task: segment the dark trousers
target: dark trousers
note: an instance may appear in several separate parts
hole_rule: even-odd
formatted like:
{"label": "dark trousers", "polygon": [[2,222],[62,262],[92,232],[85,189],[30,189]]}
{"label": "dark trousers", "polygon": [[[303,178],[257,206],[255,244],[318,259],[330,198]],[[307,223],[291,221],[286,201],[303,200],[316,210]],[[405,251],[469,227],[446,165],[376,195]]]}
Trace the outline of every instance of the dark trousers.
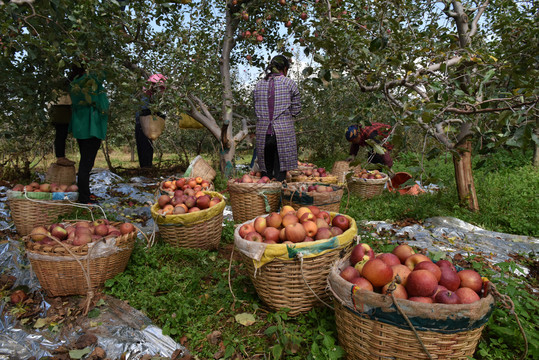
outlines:
{"label": "dark trousers", "polygon": [[152,163],[154,150],[152,145],[152,141],[144,135],[140,122],[137,122],[135,128],[135,137],[139,164],[141,168],[146,167],[152,167]]}
{"label": "dark trousers", "polygon": [[56,158],[65,157],[66,140],[68,135],[69,124],[53,124],[55,128],[55,134],[54,147]]}
{"label": "dark trousers", "polygon": [[280,165],[277,144],[277,140],[275,135],[266,135],[264,152],[265,162],[266,171],[261,174],[267,176],[271,179],[275,179],[278,181],[284,181],[286,177],[286,171],[280,171]]}
{"label": "dark trousers", "polygon": [[101,144],[102,140],[94,137],[87,139],[76,139],[79,146],[80,160],[77,179],[77,183],[79,190],[79,202],[86,203],[90,200],[90,196],[91,192],[89,187],[90,173],[94,165],[96,156]]}

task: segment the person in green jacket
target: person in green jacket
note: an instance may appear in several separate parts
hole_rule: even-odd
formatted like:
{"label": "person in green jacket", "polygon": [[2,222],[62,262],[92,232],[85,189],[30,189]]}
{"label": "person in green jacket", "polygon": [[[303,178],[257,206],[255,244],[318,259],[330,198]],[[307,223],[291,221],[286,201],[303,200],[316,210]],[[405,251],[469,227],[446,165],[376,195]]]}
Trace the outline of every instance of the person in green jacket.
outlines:
{"label": "person in green jacket", "polygon": [[70,86],[70,95],[72,102],[72,116],[70,125],[70,129],[79,146],[80,160],[77,179],[77,183],[79,190],[79,203],[96,203],[97,201],[92,197],[89,186],[90,173],[94,165],[96,156],[101,144],[101,141],[105,139],[107,130],[109,103],[103,83],[104,79],[93,73],[87,73],[82,67],[73,66],[72,79]]}

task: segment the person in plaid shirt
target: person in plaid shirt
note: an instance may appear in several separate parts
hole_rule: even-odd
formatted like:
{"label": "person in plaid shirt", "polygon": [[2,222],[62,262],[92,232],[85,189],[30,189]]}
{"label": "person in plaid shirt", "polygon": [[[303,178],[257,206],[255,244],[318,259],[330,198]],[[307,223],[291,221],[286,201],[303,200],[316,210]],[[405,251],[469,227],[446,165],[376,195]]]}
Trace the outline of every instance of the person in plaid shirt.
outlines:
{"label": "person in plaid shirt", "polygon": [[[366,139],[373,139],[376,143],[381,144],[383,140],[389,136],[391,129],[391,125],[380,123],[372,123],[372,126],[361,127],[357,125],[352,125],[347,128],[345,135],[346,139],[351,143],[348,160],[349,161],[353,160],[359,151],[360,146],[367,146]],[[390,152],[394,146],[386,142],[382,145],[386,151],[383,155],[378,154],[372,150],[369,153],[369,158],[371,163],[383,164],[390,168],[392,167],[393,163]]]}
{"label": "person in plaid shirt", "polygon": [[281,181],[285,180],[287,170],[296,169],[298,158],[296,137],[293,118],[301,112],[301,101],[299,91],[295,82],[286,76],[290,65],[289,61],[284,55],[278,55],[272,59],[266,71],[266,76],[257,83],[254,92],[255,113],[257,118],[256,129],[256,144],[259,168],[264,176]]}

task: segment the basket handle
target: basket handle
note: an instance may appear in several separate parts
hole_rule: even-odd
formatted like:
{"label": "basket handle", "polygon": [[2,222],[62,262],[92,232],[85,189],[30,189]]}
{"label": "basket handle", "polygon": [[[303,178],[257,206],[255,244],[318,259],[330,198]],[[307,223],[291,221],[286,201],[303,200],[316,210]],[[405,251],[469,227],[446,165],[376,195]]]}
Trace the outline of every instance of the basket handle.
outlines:
{"label": "basket handle", "polygon": [[305,284],[308,288],[315,296],[319,301],[331,309],[334,310],[334,308],[321,299],[312,289],[309,285],[304,275],[303,270],[303,253],[299,252],[296,256],[300,261],[300,269],[302,278]]}

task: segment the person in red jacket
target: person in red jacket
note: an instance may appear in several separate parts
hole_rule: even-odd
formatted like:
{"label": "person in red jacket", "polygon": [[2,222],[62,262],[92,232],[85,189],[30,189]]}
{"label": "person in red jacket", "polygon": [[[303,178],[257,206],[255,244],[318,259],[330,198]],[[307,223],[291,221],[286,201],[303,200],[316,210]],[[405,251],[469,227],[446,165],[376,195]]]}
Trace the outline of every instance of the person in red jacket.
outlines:
{"label": "person in red jacket", "polygon": [[346,139],[351,143],[348,160],[349,161],[353,160],[357,154],[361,146],[367,146],[368,144],[366,140],[371,139],[382,146],[387,151],[382,155],[377,153],[371,149],[369,152],[369,163],[382,164],[390,168],[392,167],[393,163],[390,153],[393,147],[392,145],[384,141],[389,135],[391,131],[391,125],[380,123],[372,123],[372,125],[363,127],[356,125],[349,126],[345,134]]}

